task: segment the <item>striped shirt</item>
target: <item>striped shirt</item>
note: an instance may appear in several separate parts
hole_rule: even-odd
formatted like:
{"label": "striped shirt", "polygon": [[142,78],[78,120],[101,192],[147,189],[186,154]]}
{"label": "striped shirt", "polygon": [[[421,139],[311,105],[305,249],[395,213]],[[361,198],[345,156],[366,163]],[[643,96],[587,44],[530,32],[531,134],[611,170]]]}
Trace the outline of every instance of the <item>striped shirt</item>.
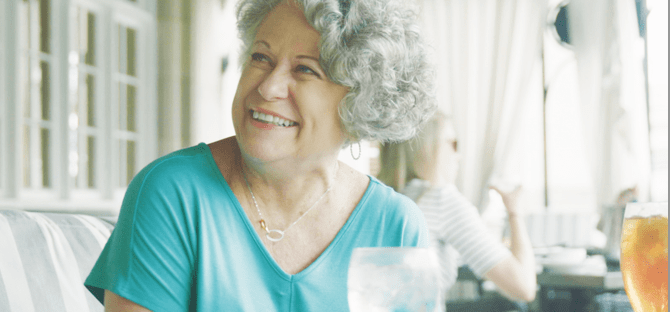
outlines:
{"label": "striped shirt", "polygon": [[436,249],[440,259],[442,293],[446,293],[456,281],[459,263],[465,264],[472,270],[474,274],[481,278],[491,269],[512,253],[500,243],[494,240],[483,223],[476,208],[460,193],[454,185],[443,187],[434,187],[424,180],[414,179],[404,188],[403,193],[415,201],[424,214],[431,238],[431,246]]}

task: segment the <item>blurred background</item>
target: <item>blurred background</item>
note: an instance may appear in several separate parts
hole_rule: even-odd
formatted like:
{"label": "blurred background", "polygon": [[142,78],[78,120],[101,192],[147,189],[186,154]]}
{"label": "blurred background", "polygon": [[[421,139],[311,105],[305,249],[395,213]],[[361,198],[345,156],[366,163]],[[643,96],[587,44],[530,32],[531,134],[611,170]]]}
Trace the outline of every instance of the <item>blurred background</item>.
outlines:
{"label": "blurred background", "polygon": [[[489,192],[488,185],[512,188],[520,184],[525,191],[521,206],[528,212],[529,230],[538,255],[551,253],[551,248],[586,248],[617,259],[622,210],[627,202],[668,201],[668,0],[414,0],[434,64],[440,108],[454,117],[462,160],[457,186],[480,210],[493,234],[505,237],[505,213],[499,197]],[[0,0],[0,209],[84,213],[105,216],[117,216],[126,185],[143,166],[160,156],[200,142],[208,143],[234,135],[230,111],[240,73],[239,46],[235,25],[235,0]],[[362,158],[353,161],[347,148],[341,154],[341,160],[365,173],[375,175],[379,169],[379,142],[362,142]]]}

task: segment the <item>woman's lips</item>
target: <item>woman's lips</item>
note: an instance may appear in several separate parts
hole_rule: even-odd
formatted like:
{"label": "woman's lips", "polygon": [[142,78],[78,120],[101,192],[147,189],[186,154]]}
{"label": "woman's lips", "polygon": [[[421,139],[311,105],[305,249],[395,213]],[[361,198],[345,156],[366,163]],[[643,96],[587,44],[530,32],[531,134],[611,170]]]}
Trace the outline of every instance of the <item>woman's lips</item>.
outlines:
{"label": "woman's lips", "polygon": [[[250,109],[248,113],[251,115],[253,121],[257,124],[271,125],[275,127],[283,128],[287,128],[292,127],[298,125],[298,123],[280,115],[263,109],[256,108],[254,109]],[[274,128],[264,126],[261,128]]]}
{"label": "woman's lips", "polygon": [[250,122],[252,125],[258,128],[265,130],[272,130],[279,127],[273,124],[263,122],[256,120],[252,118]]}

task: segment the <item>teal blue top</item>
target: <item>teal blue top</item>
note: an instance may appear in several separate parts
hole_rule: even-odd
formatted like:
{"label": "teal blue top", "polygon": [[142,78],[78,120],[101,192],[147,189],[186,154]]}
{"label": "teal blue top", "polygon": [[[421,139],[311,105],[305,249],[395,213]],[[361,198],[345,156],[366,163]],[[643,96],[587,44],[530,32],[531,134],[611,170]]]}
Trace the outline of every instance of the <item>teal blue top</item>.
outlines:
{"label": "teal blue top", "polygon": [[138,173],[128,187],[116,227],[85,283],[94,296],[102,303],[105,288],[153,311],[348,311],[347,294],[347,271],[352,250],[357,247],[428,246],[428,232],[422,213],[410,199],[397,193],[372,177],[363,197],[335,238],[320,256],[304,270],[294,275],[285,273],[265,248],[240,204],[220,172],[207,145],[203,143],[157,159]]}

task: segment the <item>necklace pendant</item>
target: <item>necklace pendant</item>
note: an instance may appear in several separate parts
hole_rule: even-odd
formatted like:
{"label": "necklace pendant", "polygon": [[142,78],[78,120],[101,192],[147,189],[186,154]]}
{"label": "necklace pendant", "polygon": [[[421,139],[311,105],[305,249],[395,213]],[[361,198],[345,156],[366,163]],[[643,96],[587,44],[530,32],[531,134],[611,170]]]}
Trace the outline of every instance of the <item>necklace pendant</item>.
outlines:
{"label": "necklace pendant", "polygon": [[273,242],[278,242],[282,240],[284,236],[284,232],[280,230],[269,230],[268,232],[266,228],[267,233],[265,237],[269,240]]}
{"label": "necklace pendant", "polygon": [[260,223],[261,228],[267,232],[265,233],[269,233],[269,230],[268,230],[265,222],[262,218],[259,223]]}
{"label": "necklace pendant", "polygon": [[[278,230],[269,230],[266,223],[264,219],[262,219],[262,215],[257,202],[254,194],[251,189],[245,173],[242,166],[242,171],[243,177],[257,211],[260,218],[260,226],[266,233],[266,237],[269,241],[276,242],[281,241],[284,237],[284,231]],[[321,196],[314,202],[310,208],[306,211],[285,229],[286,230],[290,229],[294,225],[306,214],[316,206],[327,193],[332,189],[332,183]],[[339,162],[338,164],[338,170],[339,168]]]}

